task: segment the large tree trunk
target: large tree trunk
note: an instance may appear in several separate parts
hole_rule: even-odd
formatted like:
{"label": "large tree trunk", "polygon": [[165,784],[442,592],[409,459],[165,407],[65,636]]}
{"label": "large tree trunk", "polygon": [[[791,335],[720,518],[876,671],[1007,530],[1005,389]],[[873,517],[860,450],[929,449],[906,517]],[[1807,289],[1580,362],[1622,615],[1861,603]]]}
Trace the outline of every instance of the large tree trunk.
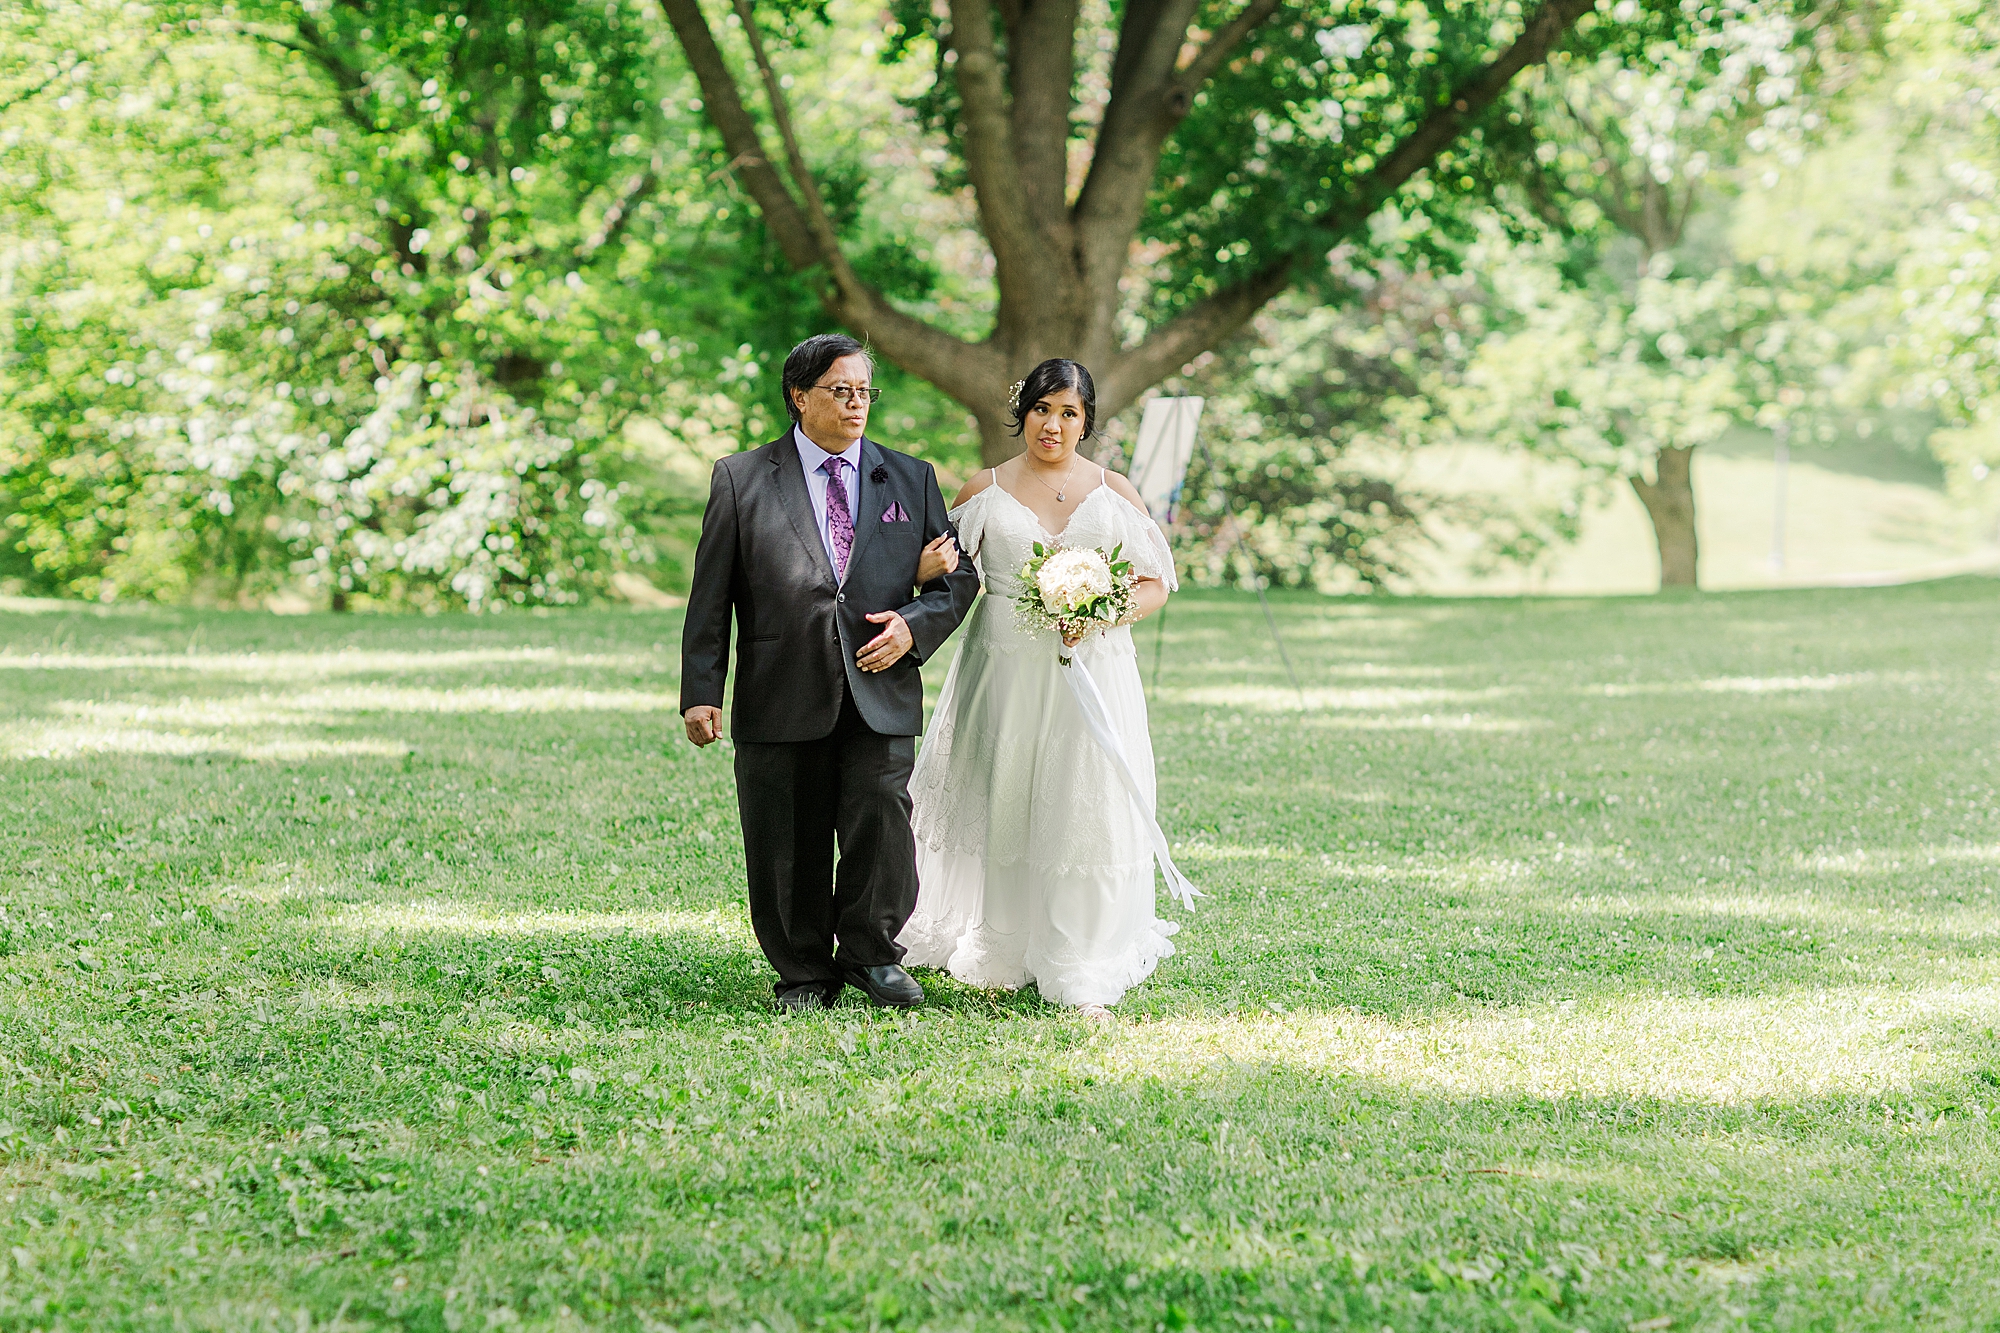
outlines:
{"label": "large tree trunk", "polygon": [[1005,387],[1048,356],[1066,356],[1088,364],[1096,378],[1100,419],[1124,410],[1149,388],[1232,335],[1291,282],[1295,268],[1359,232],[1377,210],[1484,116],[1519,72],[1544,60],[1595,0],[1540,0],[1511,44],[1462,76],[1371,165],[1342,181],[1340,195],[1302,220],[1289,250],[1261,255],[1256,266],[1125,343],[1117,328],[1137,236],[1166,144],[1213,76],[1284,10],[1282,0],[1248,0],[1213,31],[1196,28],[1198,0],[1132,0],[1123,6],[1108,96],[1081,188],[1068,199],[1067,159],[1073,131],[1080,0],[943,0],[964,157],[982,231],[993,253],[999,298],[990,334],[978,343],[964,340],[901,311],[854,272],[794,129],[781,81],[765,50],[751,0],[730,0],[781,149],[772,154],[703,11],[701,0],[658,0],[701,86],[705,113],[723,140],[733,172],[793,269],[824,273],[820,296],[829,316],[869,341],[883,356],[937,386],[977,417],[985,462],[999,462],[1020,447],[1005,427]]}
{"label": "large tree trunk", "polygon": [[1660,588],[1697,588],[1698,547],[1695,500],[1691,478],[1692,447],[1661,449],[1656,462],[1656,480],[1650,481],[1635,473],[1630,481],[1652,520],[1661,562]]}

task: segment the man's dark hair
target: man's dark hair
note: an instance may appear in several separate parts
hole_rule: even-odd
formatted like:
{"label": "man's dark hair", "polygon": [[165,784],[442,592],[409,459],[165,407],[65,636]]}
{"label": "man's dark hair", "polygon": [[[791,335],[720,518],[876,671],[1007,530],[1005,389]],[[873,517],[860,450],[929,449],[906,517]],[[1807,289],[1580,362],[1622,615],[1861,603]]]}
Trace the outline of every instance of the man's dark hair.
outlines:
{"label": "man's dark hair", "polygon": [[1019,436],[1023,433],[1026,415],[1036,402],[1049,395],[1066,389],[1075,391],[1083,402],[1085,419],[1084,439],[1095,435],[1095,415],[1096,407],[1094,381],[1087,369],[1075,361],[1062,358],[1053,358],[1040,363],[1023,381],[1011,410],[1014,435]]}
{"label": "man's dark hair", "polygon": [[813,336],[801,342],[789,354],[782,369],[781,390],[788,413],[793,421],[799,421],[800,417],[793,392],[807,390],[814,386],[835,361],[858,353],[868,359],[872,377],[873,361],[864,344],[848,335],[829,333]]}

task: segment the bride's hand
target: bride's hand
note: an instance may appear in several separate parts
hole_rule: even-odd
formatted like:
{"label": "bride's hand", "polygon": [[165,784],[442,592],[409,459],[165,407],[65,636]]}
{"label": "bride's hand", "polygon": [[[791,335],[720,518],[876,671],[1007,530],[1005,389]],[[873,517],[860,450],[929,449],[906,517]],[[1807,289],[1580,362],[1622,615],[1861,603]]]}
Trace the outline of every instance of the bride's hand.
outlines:
{"label": "bride's hand", "polygon": [[1063,634],[1062,639],[1065,647],[1073,649],[1089,636],[1090,631],[1082,631],[1072,634],[1067,632]]}
{"label": "bride's hand", "polygon": [[948,532],[923,547],[915,583],[920,587],[959,568],[959,553],[953,538]]}

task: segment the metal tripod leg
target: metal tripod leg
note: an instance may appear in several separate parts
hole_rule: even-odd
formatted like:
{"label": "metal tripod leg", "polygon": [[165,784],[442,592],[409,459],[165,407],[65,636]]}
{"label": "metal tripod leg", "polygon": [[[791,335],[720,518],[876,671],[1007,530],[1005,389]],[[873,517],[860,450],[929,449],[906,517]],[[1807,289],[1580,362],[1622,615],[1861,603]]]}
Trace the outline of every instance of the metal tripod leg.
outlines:
{"label": "metal tripod leg", "polygon": [[1288,652],[1284,644],[1264,589],[1264,580],[1253,573],[1256,589],[1267,625],[1281,656],[1290,682],[1299,700],[1302,712],[1306,711],[1306,702]]}

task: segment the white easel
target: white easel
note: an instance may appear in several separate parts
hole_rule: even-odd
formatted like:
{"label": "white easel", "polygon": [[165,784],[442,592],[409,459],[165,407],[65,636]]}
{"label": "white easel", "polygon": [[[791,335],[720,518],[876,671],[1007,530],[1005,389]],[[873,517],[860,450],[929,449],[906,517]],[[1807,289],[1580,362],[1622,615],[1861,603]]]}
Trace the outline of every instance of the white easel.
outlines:
{"label": "white easel", "polygon": [[[1155,520],[1164,527],[1173,524],[1189,467],[1198,443],[1198,425],[1206,399],[1199,397],[1160,397],[1148,401],[1134,447],[1130,478]],[[1302,690],[1265,593],[1262,577],[1253,574],[1253,582],[1267,623],[1302,709],[1306,707]],[[1165,607],[1158,613],[1153,684],[1157,687],[1163,652]],[[1225,558],[1242,539],[1239,525]]]}

